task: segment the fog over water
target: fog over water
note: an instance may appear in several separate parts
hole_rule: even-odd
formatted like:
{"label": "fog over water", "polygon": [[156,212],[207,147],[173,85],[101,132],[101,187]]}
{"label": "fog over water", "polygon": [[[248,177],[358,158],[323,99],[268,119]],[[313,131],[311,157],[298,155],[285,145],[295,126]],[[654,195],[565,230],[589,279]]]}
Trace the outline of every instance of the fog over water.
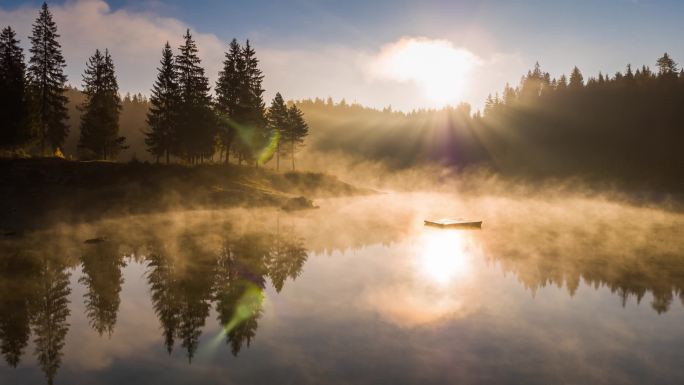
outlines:
{"label": "fog over water", "polygon": [[[470,381],[497,383],[631,383],[684,381],[681,346],[684,341],[684,243],[681,236],[684,214],[664,207],[632,204],[595,195],[539,192],[535,194],[384,193],[360,197],[319,199],[320,209],[287,214],[274,209],[201,210],[124,217],[83,224],[64,224],[45,231],[2,238],[0,276],[0,336],[4,359],[0,371],[0,383],[118,383],[154,375],[159,383],[185,383],[201,374],[207,383],[339,383],[436,383]],[[424,218],[466,217],[485,221],[481,230],[442,230],[423,227]]]}

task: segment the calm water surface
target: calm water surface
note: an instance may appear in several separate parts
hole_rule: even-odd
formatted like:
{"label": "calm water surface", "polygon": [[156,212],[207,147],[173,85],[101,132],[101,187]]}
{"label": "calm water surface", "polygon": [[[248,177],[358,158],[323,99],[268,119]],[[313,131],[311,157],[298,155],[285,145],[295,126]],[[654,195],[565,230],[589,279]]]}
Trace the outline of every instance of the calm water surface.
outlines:
{"label": "calm water surface", "polygon": [[[598,198],[552,196],[543,200],[497,196],[461,197],[439,194],[387,194],[370,197],[322,201],[320,210],[291,214],[266,209],[252,210],[198,211],[119,218],[88,224],[59,226],[43,232],[0,238],[0,384],[233,384],[441,384],[446,383],[577,384],[600,383],[684,384],[684,215],[662,209],[639,207]],[[464,216],[484,219],[483,230],[439,230],[422,227],[425,217]]]}

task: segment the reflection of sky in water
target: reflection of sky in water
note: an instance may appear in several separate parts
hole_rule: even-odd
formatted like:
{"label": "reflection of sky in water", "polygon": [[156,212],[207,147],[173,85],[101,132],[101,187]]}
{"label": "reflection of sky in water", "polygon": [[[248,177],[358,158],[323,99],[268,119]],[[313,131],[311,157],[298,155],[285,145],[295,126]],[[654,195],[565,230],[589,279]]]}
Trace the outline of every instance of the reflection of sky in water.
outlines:
{"label": "reflection of sky in water", "polygon": [[[321,219],[330,214],[324,206],[320,211],[269,221],[273,213],[251,214],[265,236],[251,235],[248,224],[230,225],[230,232],[215,223],[239,213],[167,221],[163,218],[130,218],[124,226],[79,227],[76,236],[64,228],[43,247],[64,255],[64,264],[71,267],[68,326],[55,383],[189,383],[200,379],[204,383],[475,383],[681,383],[684,379],[684,308],[679,302],[684,280],[684,246],[676,236],[683,222],[681,215],[600,201],[567,201],[565,211],[557,204],[512,202],[498,198],[442,203],[440,209],[484,217],[483,231],[436,230],[420,226],[422,218],[435,212],[414,204],[425,199],[409,195],[402,201],[381,200],[394,209],[394,215],[374,216],[379,200],[339,203],[330,211],[342,213],[335,223]],[[82,244],[85,235],[118,228],[108,239],[120,239],[113,255],[126,254],[120,288],[100,261],[83,268],[81,255],[99,255]],[[191,364],[180,337],[168,354],[158,304],[160,295],[172,302],[167,308],[192,319],[199,334]],[[36,345],[32,334],[16,369],[0,365],[0,384],[45,383],[35,355]],[[84,300],[93,290],[101,307],[112,303],[118,288],[120,300],[112,333],[97,334]],[[8,308],[8,290],[15,287],[7,275],[0,280],[3,311]],[[228,332],[237,330],[244,342],[235,357],[228,341]],[[282,261],[301,261],[300,245],[292,239],[303,239],[308,256],[302,266]],[[150,260],[152,253],[173,254],[174,258]],[[153,288],[154,278],[168,285],[163,291]],[[243,314],[240,323],[225,314]],[[537,218],[534,223],[521,224],[520,219]],[[203,234],[205,221],[212,234]]]}

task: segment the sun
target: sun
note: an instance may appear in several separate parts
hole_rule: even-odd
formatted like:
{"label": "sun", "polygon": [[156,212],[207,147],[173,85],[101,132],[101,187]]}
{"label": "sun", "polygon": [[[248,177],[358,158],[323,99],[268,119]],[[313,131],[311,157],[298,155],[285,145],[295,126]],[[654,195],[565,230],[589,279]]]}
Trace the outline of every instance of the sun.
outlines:
{"label": "sun", "polygon": [[465,49],[454,47],[452,43],[446,40],[433,40],[425,38],[404,38],[383,48],[373,65],[376,74],[396,81],[413,82],[420,88],[426,98],[432,102],[441,106],[458,102],[461,98],[473,69],[478,64],[479,60],[474,54]]}

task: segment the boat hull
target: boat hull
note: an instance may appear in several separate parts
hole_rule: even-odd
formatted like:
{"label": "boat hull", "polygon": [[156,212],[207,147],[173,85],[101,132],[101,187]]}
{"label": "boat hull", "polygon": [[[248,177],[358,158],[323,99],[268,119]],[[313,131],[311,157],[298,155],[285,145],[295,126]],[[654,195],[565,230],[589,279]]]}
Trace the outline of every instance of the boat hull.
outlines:
{"label": "boat hull", "polygon": [[474,221],[452,222],[440,222],[425,220],[423,225],[427,226],[439,228],[468,229],[480,229],[482,225],[482,221]]}

